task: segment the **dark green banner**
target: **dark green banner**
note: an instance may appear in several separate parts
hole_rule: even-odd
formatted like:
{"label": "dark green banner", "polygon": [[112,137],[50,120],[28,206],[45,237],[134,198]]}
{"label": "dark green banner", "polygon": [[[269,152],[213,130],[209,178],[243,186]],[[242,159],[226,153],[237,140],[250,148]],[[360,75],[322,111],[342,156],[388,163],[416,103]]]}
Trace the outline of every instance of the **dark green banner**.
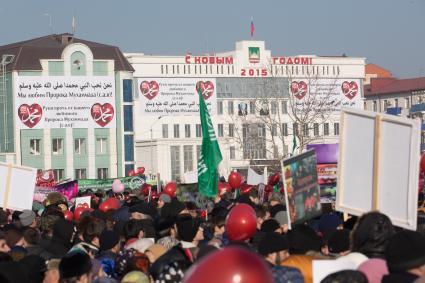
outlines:
{"label": "dark green banner", "polygon": [[115,179],[119,179],[126,189],[136,189],[143,185],[146,182],[144,176],[134,176],[130,177],[126,177],[106,179],[82,179],[78,180],[78,191],[85,191],[89,189],[94,190],[92,191],[102,190],[104,191],[112,189],[112,185]]}

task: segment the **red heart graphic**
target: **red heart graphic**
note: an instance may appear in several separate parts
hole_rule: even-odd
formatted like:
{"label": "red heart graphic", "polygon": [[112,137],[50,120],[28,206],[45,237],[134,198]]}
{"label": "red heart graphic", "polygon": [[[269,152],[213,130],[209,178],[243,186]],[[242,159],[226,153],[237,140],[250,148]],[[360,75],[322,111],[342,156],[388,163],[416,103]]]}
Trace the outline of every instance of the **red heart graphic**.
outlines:
{"label": "red heart graphic", "polygon": [[291,84],[291,91],[294,96],[298,99],[301,100],[307,93],[307,85],[304,81],[296,82],[298,81],[293,81]]}
{"label": "red heart graphic", "polygon": [[158,94],[159,90],[159,86],[157,82],[155,81],[147,82],[149,81],[143,81],[140,85],[140,89],[143,95],[150,100],[151,100]]}
{"label": "red heart graphic", "polygon": [[95,122],[101,126],[102,127],[106,126],[109,122],[113,120],[114,114],[114,109],[112,105],[108,103],[106,103],[102,105],[98,103],[96,103],[92,106],[91,111],[91,115]]}
{"label": "red heart graphic", "polygon": [[31,106],[27,104],[22,104],[18,109],[18,115],[20,119],[27,127],[32,128],[37,125],[40,120],[41,120],[43,113],[41,106],[37,104],[32,104]]}
{"label": "red heart graphic", "polygon": [[214,84],[210,81],[202,82],[204,81],[198,81],[196,85],[196,89],[199,94],[200,90],[205,100],[209,99],[214,93]]}
{"label": "red heart graphic", "polygon": [[345,96],[351,100],[352,99],[357,95],[358,91],[358,85],[357,83],[353,81],[349,82],[348,81],[344,81],[341,86],[342,91]]}

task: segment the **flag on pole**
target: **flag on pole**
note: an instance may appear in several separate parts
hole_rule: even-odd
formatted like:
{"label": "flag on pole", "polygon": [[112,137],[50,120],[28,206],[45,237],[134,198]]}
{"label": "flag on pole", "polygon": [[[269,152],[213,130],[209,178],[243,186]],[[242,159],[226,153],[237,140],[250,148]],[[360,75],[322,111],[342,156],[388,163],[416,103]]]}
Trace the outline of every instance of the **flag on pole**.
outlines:
{"label": "flag on pole", "polygon": [[254,25],[253,18],[251,17],[250,32],[250,33],[252,39],[255,30]]}
{"label": "flag on pole", "polygon": [[202,93],[202,88],[197,88],[199,96],[200,118],[201,122],[202,134],[203,137],[201,150],[197,168],[198,172],[198,188],[200,193],[208,197],[213,197],[217,195],[218,191],[218,177],[217,168],[222,159],[221,153],[210,116],[207,109]]}

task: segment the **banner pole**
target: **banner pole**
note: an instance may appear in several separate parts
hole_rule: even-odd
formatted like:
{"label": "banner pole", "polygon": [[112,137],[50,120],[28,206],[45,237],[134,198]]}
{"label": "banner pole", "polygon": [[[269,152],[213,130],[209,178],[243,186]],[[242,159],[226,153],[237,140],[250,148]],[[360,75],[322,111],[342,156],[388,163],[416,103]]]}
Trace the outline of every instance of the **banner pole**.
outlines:
{"label": "banner pole", "polygon": [[378,199],[379,177],[379,168],[380,154],[381,132],[381,126],[382,116],[378,114],[375,118],[374,145],[374,158],[373,171],[372,204],[372,210],[379,210]]}

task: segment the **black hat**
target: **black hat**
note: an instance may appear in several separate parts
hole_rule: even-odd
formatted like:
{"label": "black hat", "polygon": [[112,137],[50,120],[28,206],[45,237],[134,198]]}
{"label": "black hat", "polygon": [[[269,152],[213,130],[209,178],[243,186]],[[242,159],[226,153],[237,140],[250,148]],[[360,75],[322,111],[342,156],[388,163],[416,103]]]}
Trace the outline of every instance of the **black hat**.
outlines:
{"label": "black hat", "polygon": [[101,233],[99,241],[100,243],[100,250],[109,250],[116,246],[118,243],[120,238],[118,233],[115,231],[107,230],[105,230]]}
{"label": "black hat", "polygon": [[306,225],[302,224],[298,224],[293,226],[292,230],[288,233],[288,238],[290,246],[290,254],[304,254],[309,251],[320,251],[322,243],[321,239],[316,233],[313,229]]}
{"label": "black hat", "polygon": [[425,236],[415,231],[404,230],[397,233],[389,239],[388,246],[387,244],[385,255],[388,267],[390,272],[406,271],[410,269],[419,267],[425,264]]}
{"label": "black hat", "polygon": [[269,232],[271,233],[266,233],[259,243],[258,250],[260,254],[265,255],[276,252],[287,250],[289,249],[289,244],[286,236],[275,232]]}
{"label": "black hat", "polygon": [[79,252],[75,252],[77,253],[72,253],[67,255],[61,259],[59,266],[60,278],[63,279],[75,277],[78,277],[82,275],[90,272],[92,265],[89,255]]}
{"label": "black hat", "polygon": [[193,218],[189,215],[183,215],[178,218],[176,223],[177,227],[177,234],[179,239],[183,241],[189,242],[193,241],[200,226],[200,222],[198,218]]}
{"label": "black hat", "polygon": [[261,231],[264,232],[273,232],[281,227],[278,221],[274,219],[268,219],[264,221],[261,226]]}
{"label": "black hat", "polygon": [[328,248],[330,253],[339,253],[348,251],[350,248],[350,231],[348,230],[335,230],[331,232],[329,232],[329,233],[326,237]]}
{"label": "black hat", "polygon": [[140,202],[130,207],[130,212],[138,212],[149,216],[153,218],[154,220],[158,215],[156,208],[152,205],[153,204],[142,202]]}

